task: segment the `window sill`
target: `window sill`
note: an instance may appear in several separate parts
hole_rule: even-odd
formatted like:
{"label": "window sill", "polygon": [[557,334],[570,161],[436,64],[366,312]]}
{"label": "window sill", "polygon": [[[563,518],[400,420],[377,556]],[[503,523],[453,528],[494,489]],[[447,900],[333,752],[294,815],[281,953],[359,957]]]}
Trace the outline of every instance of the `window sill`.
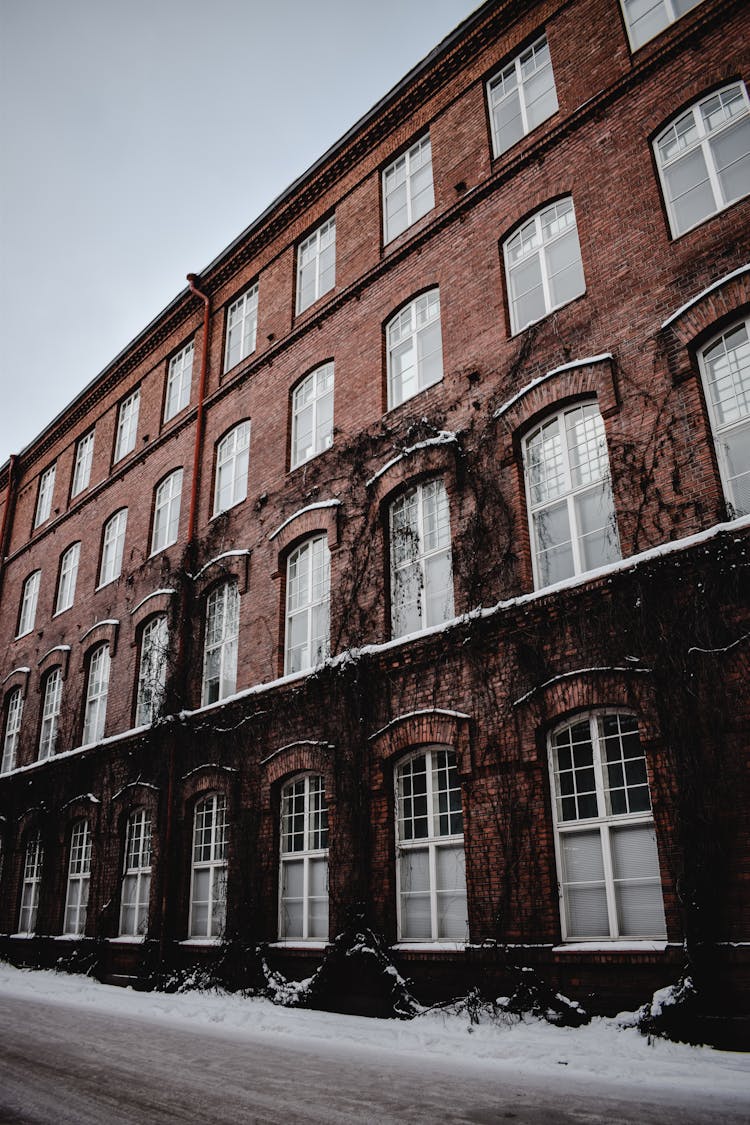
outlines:
{"label": "window sill", "polygon": [[329,946],[331,942],[318,940],[308,940],[299,938],[297,939],[284,939],[269,943],[269,948],[276,949],[320,950],[326,950]]}
{"label": "window sill", "polygon": [[223,939],[218,937],[194,937],[179,941],[177,945],[191,947],[216,947],[223,944]]}
{"label": "window sill", "polygon": [[19,932],[8,935],[10,939],[15,940],[13,939],[29,940],[35,938],[37,935],[33,932]]}
{"label": "window sill", "polygon": [[551,951],[555,954],[562,953],[636,953],[664,952],[667,947],[667,940],[634,940],[608,941],[604,939],[600,941],[573,942],[554,946]]}
{"label": "window sill", "polygon": [[128,944],[139,945],[145,943],[145,935],[136,936],[130,935],[122,935],[112,938],[105,939],[108,944]]}
{"label": "window sill", "polygon": [[463,942],[409,942],[403,941],[395,944],[390,947],[392,951],[399,952],[438,952],[442,953],[459,952],[465,952],[467,943]]}
{"label": "window sill", "polygon": [[65,934],[53,935],[53,940],[57,942],[71,942],[87,940],[92,940],[90,939],[86,939],[86,934],[74,934]]}
{"label": "window sill", "polygon": [[512,328],[511,333],[511,339],[515,338],[567,306],[581,299],[587,295],[587,290],[585,289],[580,293],[575,295],[558,305],[553,306],[542,315],[518,328]]}

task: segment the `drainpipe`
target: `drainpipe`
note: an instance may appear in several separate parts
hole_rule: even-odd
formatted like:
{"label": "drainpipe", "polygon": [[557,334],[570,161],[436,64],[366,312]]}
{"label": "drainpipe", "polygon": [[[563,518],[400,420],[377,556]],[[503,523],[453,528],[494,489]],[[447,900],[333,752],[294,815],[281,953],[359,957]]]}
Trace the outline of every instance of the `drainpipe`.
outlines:
{"label": "drainpipe", "polygon": [[0,590],[4,578],[6,554],[10,537],[16,496],[16,488],[15,471],[18,458],[16,454],[11,454],[8,463],[8,482],[6,500],[3,513],[2,525],[0,529]]}

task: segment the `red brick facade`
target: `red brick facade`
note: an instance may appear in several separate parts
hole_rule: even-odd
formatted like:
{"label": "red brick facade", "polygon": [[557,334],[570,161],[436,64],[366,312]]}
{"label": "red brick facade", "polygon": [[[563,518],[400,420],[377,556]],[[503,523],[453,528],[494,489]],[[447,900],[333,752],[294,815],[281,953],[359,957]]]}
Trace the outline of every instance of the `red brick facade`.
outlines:
{"label": "red brick facade", "polygon": [[[330,938],[358,903],[426,993],[450,992],[471,979],[501,980],[503,956],[536,965],[553,983],[603,1009],[635,1001],[680,974],[685,941],[719,992],[741,1004],[748,991],[750,836],[748,832],[748,521],[723,485],[700,366],[702,349],[748,316],[750,201],[742,196],[675,238],[672,233],[652,143],[671,120],[714,91],[740,88],[747,100],[744,5],[707,0],[633,51],[618,0],[485,4],[194,281],[210,303],[206,340],[203,301],[189,287],[27,448],[0,470],[0,640],[5,772],[0,778],[0,936],[11,956],[50,962],[61,950],[72,825],[86,818],[93,836],[86,938],[117,938],[128,816],[147,808],[153,832],[146,949],[165,960],[191,956],[191,862],[195,808],[206,794],[226,797],[226,939],[277,942],[282,788],[295,777],[322,776],[327,806]],[[648,774],[667,936],[564,940],[548,745],[561,723],[612,713],[636,717]],[[527,438],[556,412],[595,404],[604,428],[621,562],[545,590],[537,571],[524,472]],[[411,939],[398,909],[395,775],[410,755],[430,747],[449,749],[461,795],[468,926],[465,942]],[[449,509],[453,594],[450,624],[404,638],[392,637],[391,524],[394,500],[441,480]],[[504,245],[523,223],[568,198],[574,203],[584,289],[513,333]],[[494,158],[486,82],[546,34],[559,109]],[[285,679],[290,571],[301,547],[322,537],[330,554],[330,660]],[[439,291],[442,376],[389,410],[389,326],[417,297]],[[382,172],[429,130],[435,206],[384,246]],[[333,428],[323,449],[290,471],[295,391],[304,377],[330,361],[334,366]],[[229,580],[239,601],[236,679],[209,706],[204,670],[207,605]],[[335,285],[295,316],[299,244],[335,214]],[[169,641],[160,721],[137,727],[143,630],[159,615],[166,615]],[[218,444],[242,422],[250,422],[249,459],[235,502],[216,515]],[[225,372],[229,306],[257,281],[258,313],[254,348]],[[103,732],[82,748],[92,656],[105,644],[111,663]],[[181,502],[173,543],[152,555],[156,487],[182,468]],[[18,937],[27,843],[38,830],[44,852],[33,937]],[[163,421],[169,361],[192,339],[195,351],[189,405]],[[122,508],[128,512],[119,577],[102,583],[105,525]],[[39,762],[46,685],[59,668],[61,697],[54,756]],[[113,463],[120,404],[140,388],[135,448]],[[60,558],[73,543],[81,543],[73,605],[57,613]],[[279,963],[306,972],[324,942],[300,939],[275,947]],[[77,441],[94,430],[90,483],[71,496]],[[40,476],[55,465],[50,514],[35,526]],[[33,628],[21,629],[25,583],[41,573]],[[15,691],[24,703],[18,736],[9,724]]]}

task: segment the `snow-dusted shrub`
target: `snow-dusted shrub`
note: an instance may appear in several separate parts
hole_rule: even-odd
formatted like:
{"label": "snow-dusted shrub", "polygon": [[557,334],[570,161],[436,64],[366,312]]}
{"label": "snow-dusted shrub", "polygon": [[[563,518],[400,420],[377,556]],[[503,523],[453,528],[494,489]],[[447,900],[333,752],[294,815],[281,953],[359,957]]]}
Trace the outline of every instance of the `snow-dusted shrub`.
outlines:
{"label": "snow-dusted shrub", "polygon": [[509,997],[498,998],[496,1003],[500,1011],[521,1016],[530,1015],[560,1027],[577,1027],[590,1023],[590,1016],[579,1003],[557,992],[529,966],[509,967],[514,979],[514,987]]}
{"label": "snow-dusted shrub", "polygon": [[621,1017],[620,1023],[636,1026],[646,1036],[658,1036],[678,1041],[697,1043],[702,1042],[704,1037],[701,1028],[701,1021],[704,1014],[700,996],[692,977],[686,974],[676,983],[657,990],[650,1001],[645,1004],[634,1013]]}

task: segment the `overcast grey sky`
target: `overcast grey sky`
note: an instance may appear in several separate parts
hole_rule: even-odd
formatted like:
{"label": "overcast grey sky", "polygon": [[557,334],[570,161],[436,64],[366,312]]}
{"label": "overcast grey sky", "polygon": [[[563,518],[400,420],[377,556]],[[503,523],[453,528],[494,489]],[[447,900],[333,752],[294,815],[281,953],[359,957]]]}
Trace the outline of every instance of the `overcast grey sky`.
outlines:
{"label": "overcast grey sky", "polygon": [[184,287],[186,272],[199,272],[285,188],[480,3],[476,0],[192,0],[0,0],[0,465],[21,449]]}

